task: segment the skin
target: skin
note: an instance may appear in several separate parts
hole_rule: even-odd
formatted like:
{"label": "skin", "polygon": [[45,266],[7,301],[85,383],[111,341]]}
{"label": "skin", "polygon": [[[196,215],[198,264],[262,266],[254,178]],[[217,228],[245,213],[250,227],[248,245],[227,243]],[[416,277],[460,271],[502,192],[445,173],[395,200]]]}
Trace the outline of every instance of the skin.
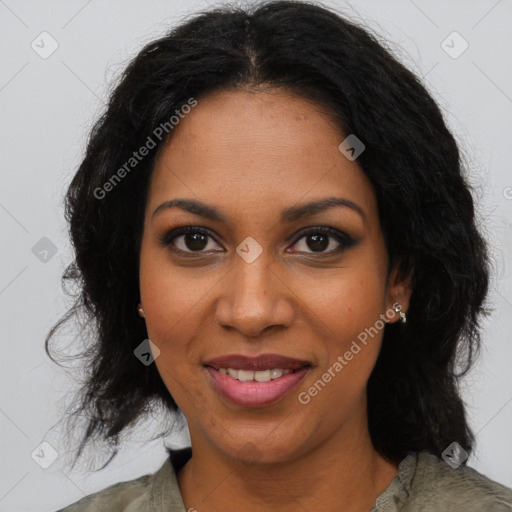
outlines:
{"label": "skin", "polygon": [[[368,511],[397,474],[397,466],[380,456],[372,445],[367,426],[366,385],[380,350],[382,330],[365,345],[308,404],[299,403],[298,394],[307,390],[344,354],[361,332],[370,327],[398,301],[407,312],[411,289],[396,268],[392,269],[387,284],[388,257],[380,225],[375,194],[371,184],[356,162],[347,160],[337,147],[347,137],[320,107],[283,89],[253,91],[243,89],[217,92],[199,100],[197,105],[175,128],[156,160],[148,194],[140,258],[140,282],[141,302],[150,340],[161,350],[155,362],[165,384],[188,421],[194,456],[177,475],[186,510],[302,511]],[[211,358],[232,353],[255,355],[270,352],[310,361],[313,366],[296,390],[275,404],[260,408],[244,408],[230,404],[214,390],[202,363]],[[364,216],[347,207],[334,207],[288,224],[279,221],[283,208],[333,196],[347,199],[360,206]],[[160,203],[175,198],[197,199],[215,207],[228,218],[220,223],[173,207],[151,216]],[[174,239],[173,245],[193,256],[179,256],[158,240],[174,227],[199,226],[212,232],[199,249],[182,235]],[[328,225],[357,239],[357,244],[335,253],[340,243],[328,234],[324,247],[319,249],[300,229]],[[254,238],[264,251],[249,265],[235,250],[247,236]],[[400,320],[396,312],[389,317],[389,323]]]}

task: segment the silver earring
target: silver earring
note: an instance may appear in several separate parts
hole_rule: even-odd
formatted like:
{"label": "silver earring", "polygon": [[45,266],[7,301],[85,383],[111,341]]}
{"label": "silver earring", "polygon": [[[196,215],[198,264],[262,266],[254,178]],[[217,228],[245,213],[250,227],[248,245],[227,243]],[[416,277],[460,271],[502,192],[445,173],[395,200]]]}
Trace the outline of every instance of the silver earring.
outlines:
{"label": "silver earring", "polygon": [[144,318],[144,313],[143,309],[141,305],[138,306],[138,311],[141,317],[142,315]]}
{"label": "silver earring", "polygon": [[405,324],[407,320],[406,315],[406,313],[402,311],[402,305],[398,303],[397,302],[394,306],[394,310],[395,312],[400,314],[400,319],[401,323]]}

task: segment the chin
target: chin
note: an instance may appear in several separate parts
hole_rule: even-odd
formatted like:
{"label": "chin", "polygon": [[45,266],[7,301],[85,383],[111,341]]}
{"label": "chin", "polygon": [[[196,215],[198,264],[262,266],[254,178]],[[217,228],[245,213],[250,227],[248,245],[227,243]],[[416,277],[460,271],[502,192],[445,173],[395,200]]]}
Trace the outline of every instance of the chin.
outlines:
{"label": "chin", "polygon": [[268,435],[266,434],[262,436],[252,436],[246,435],[236,441],[232,438],[234,442],[228,445],[218,445],[218,448],[228,456],[244,464],[277,464],[289,461],[299,456],[299,448],[296,441],[294,442],[281,439],[271,442]]}

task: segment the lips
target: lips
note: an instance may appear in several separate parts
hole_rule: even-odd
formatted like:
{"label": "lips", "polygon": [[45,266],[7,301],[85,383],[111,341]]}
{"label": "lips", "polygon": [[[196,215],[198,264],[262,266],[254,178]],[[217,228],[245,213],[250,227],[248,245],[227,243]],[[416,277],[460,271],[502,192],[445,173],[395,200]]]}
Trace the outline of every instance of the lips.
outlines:
{"label": "lips", "polygon": [[311,365],[307,360],[295,359],[275,354],[264,354],[254,357],[235,354],[223,356],[212,359],[204,363],[209,379],[210,384],[217,393],[232,404],[242,407],[264,407],[277,402],[292,392],[310,371]]}
{"label": "lips", "polygon": [[291,370],[292,371],[311,365],[308,361],[304,360],[296,359],[276,354],[269,354],[257,356],[248,356],[237,354],[221,356],[205,362],[204,365],[209,366],[218,370],[221,368],[230,368],[238,370],[256,371],[271,370],[275,368]]}

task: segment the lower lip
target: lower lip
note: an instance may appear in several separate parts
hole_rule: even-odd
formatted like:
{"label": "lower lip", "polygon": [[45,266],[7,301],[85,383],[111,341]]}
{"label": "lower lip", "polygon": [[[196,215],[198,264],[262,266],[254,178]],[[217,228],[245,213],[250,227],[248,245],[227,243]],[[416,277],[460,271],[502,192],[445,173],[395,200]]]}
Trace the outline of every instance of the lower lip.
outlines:
{"label": "lower lip", "polygon": [[243,382],[223,374],[211,367],[205,367],[211,378],[213,386],[219,394],[227,399],[236,405],[244,407],[263,407],[274,403],[280,400],[292,392],[309,371],[308,366],[268,382],[259,382],[255,381]]}

